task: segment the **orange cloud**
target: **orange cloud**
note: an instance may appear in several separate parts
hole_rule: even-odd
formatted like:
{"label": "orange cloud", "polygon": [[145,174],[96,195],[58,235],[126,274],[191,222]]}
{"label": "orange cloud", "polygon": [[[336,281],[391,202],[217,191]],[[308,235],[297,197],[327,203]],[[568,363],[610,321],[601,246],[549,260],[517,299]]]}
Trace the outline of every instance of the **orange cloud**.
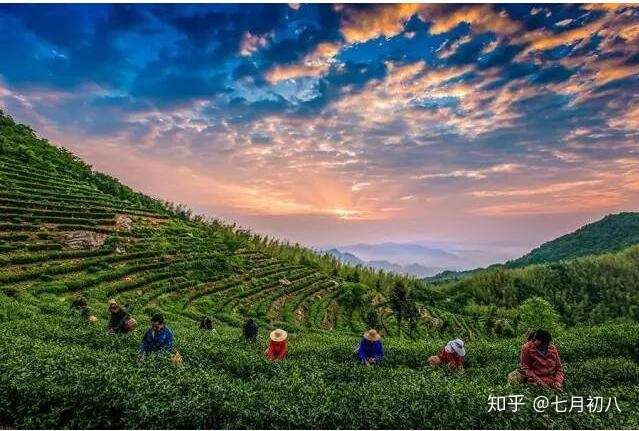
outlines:
{"label": "orange cloud", "polygon": [[443,45],[437,52],[440,58],[445,59],[455,54],[460,46],[469,42],[473,39],[470,35],[465,35],[458,40],[449,45],[447,44]]}
{"label": "orange cloud", "polygon": [[619,187],[610,183],[610,181],[580,181],[582,182],[566,183],[547,186],[539,189],[555,190],[555,192],[545,191],[541,194],[519,194],[514,196],[526,198],[527,200],[511,202],[503,201],[506,196],[500,195],[494,197],[501,199],[495,204],[473,208],[468,212],[472,214],[488,216],[516,216],[550,214],[565,214],[591,212],[598,210],[608,211],[624,204],[627,200],[626,187]]}
{"label": "orange cloud", "polygon": [[391,85],[398,84],[402,84],[416,76],[418,74],[424,71],[425,65],[424,61],[417,62],[405,65],[398,65],[394,63],[390,62],[386,63],[387,71],[386,83]]}
{"label": "orange cloud", "polygon": [[608,122],[608,126],[619,129],[626,129],[634,131],[639,131],[639,104],[630,107],[626,110],[619,117],[611,118]]}
{"label": "orange cloud", "polygon": [[592,186],[601,184],[602,180],[586,180],[584,181],[564,182],[536,188],[501,190],[477,191],[471,192],[472,196],[481,198],[494,197],[532,196],[553,193],[561,192],[572,189],[587,186]]}
{"label": "orange cloud", "polygon": [[562,60],[561,64],[567,67],[581,69],[580,73],[574,75],[567,81],[547,86],[547,90],[563,94],[570,94],[572,97],[571,105],[579,104],[597,95],[601,96],[602,92],[595,92],[599,87],[613,81],[630,77],[639,74],[639,65],[627,63],[632,51],[625,53],[621,52],[622,56],[609,59],[601,59],[596,55],[568,57]]}
{"label": "orange cloud", "polygon": [[632,208],[632,202],[636,200],[639,189],[639,159],[630,157],[613,160],[582,162],[589,163],[587,170],[578,170],[565,178],[586,175],[586,177],[580,180],[552,182],[548,184],[526,187],[476,191],[468,193],[477,199],[492,201],[496,203],[471,208],[469,213],[488,216],[520,216],[527,215],[585,213],[596,211],[614,211],[623,208]]}
{"label": "orange cloud", "polygon": [[521,41],[531,41],[525,50],[524,54],[531,51],[548,50],[562,45],[566,45],[574,43],[590,37],[598,33],[603,28],[604,20],[598,20],[589,24],[559,33],[539,32],[532,32],[522,37]]}
{"label": "orange cloud", "polygon": [[414,87],[422,90],[426,89],[439,88],[445,85],[446,82],[463,75],[471,71],[471,67],[466,66],[464,67],[454,67],[438,69],[430,69],[424,75],[417,77],[414,81]]}
{"label": "orange cloud", "polygon": [[492,32],[503,35],[512,35],[522,30],[522,25],[518,22],[509,18],[505,12],[496,12],[491,5],[472,5],[464,6],[451,10],[449,5],[425,4],[396,4],[392,5],[381,5],[370,9],[360,10],[346,9],[341,31],[347,43],[357,43],[383,36],[389,38],[397,35],[402,32],[407,21],[417,14],[421,20],[431,22],[430,33],[435,34],[443,33],[451,30],[461,23],[468,23],[474,32]]}
{"label": "orange cloud", "polygon": [[589,4],[582,5],[582,8],[586,10],[614,11],[628,7],[632,7],[636,6],[631,4],[617,3],[593,3]]}
{"label": "orange cloud", "polygon": [[421,97],[426,88],[459,73],[457,69],[437,70],[426,70],[424,61],[403,65],[388,62],[386,65],[388,73],[384,80],[371,80],[362,91],[345,94],[331,106],[343,115],[354,115],[360,118],[366,126],[393,120],[400,112],[409,114],[410,105],[417,98]]}
{"label": "orange cloud", "polygon": [[[365,127],[374,127],[380,124],[389,123],[399,118],[410,128],[410,132],[422,135],[434,126],[440,127],[445,125],[464,135],[475,136],[500,128],[510,126],[520,115],[513,107],[518,101],[537,94],[539,89],[526,83],[526,80],[515,81],[496,90],[483,90],[482,87],[494,79],[490,71],[479,72],[470,66],[429,69],[421,62],[404,65],[387,63],[388,74],[384,80],[371,80],[362,91],[345,94],[331,106],[344,115],[356,116],[361,119],[361,125]],[[434,99],[453,97],[458,99],[460,110],[443,107],[434,110],[413,109],[424,99]],[[472,71],[478,72],[480,78],[473,83],[455,82],[455,79]]]}
{"label": "orange cloud", "polygon": [[471,209],[470,214],[489,216],[517,216],[532,215],[555,214],[566,214],[586,212],[591,212],[597,209],[613,208],[617,205],[622,204],[625,200],[622,193],[612,190],[605,191],[584,191],[580,194],[568,196],[562,196],[547,200],[539,201],[530,201],[499,204]]}
{"label": "orange cloud", "polygon": [[266,72],[266,79],[272,84],[283,80],[304,77],[317,77],[327,72],[334,61],[334,56],[341,50],[341,44],[329,42],[324,42],[317,45],[314,50],[303,58],[301,62],[292,65],[276,66]]}
{"label": "orange cloud", "polygon": [[619,29],[618,34],[621,38],[628,42],[636,41],[639,37],[639,24],[634,24],[630,23],[630,24],[624,26]]}
{"label": "orange cloud", "polygon": [[344,19],[341,26],[341,31],[345,39],[349,43],[355,43],[362,42],[382,36],[389,38],[395,36],[403,31],[406,22],[424,7],[420,4],[394,4],[392,5],[380,5],[371,9],[363,10],[346,9]]}
{"label": "orange cloud", "polygon": [[639,74],[639,64],[623,64],[625,59],[615,59],[613,60],[608,60],[600,61],[592,65],[596,71],[594,76],[599,85],[603,85],[609,82]]}
{"label": "orange cloud", "polygon": [[588,10],[598,10],[606,12],[601,17],[585,25],[558,33],[553,33],[549,31],[538,31],[529,33],[522,36],[518,39],[519,43],[529,43],[525,51],[519,56],[521,57],[532,51],[539,51],[551,49],[563,45],[567,45],[586,40],[593,36],[598,34],[603,37],[602,46],[607,46],[618,36],[629,42],[635,40],[639,34],[639,28],[634,19],[624,12],[627,7],[637,7],[634,5],[612,4],[591,4],[584,7]]}
{"label": "orange cloud", "polygon": [[260,36],[261,35],[254,35],[249,32],[243,34],[240,44],[240,56],[251,56],[260,49],[264,47],[268,44],[268,39],[273,36],[269,34]]}
{"label": "orange cloud", "polygon": [[431,34],[438,34],[447,32],[453,29],[461,23],[466,23],[470,25],[473,31],[477,33],[486,32],[491,32],[503,35],[512,35],[522,31],[522,25],[518,22],[509,18],[505,12],[496,12],[491,5],[472,5],[466,6],[450,11],[449,7],[445,5],[440,5],[432,4],[426,6],[422,15],[428,20],[433,22],[430,31]]}

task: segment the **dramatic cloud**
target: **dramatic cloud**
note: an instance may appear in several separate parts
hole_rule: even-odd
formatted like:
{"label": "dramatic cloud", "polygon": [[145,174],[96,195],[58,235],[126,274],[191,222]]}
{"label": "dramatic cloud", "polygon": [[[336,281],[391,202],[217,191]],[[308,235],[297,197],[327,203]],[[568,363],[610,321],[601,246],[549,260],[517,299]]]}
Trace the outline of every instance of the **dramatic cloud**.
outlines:
{"label": "dramatic cloud", "polygon": [[313,52],[307,55],[298,63],[290,65],[276,65],[266,73],[266,78],[269,82],[274,83],[284,80],[305,77],[318,77],[326,73],[334,61],[334,57],[339,51],[342,45],[329,42],[324,42],[317,45]]}
{"label": "dramatic cloud", "polygon": [[452,9],[448,6],[442,5],[429,5],[423,7],[423,15],[424,19],[432,22],[430,29],[431,34],[439,34],[449,32],[462,23],[469,24],[475,33],[491,32],[503,35],[512,35],[522,31],[522,23],[511,19],[505,11],[496,11],[492,5],[477,5],[463,6],[458,8]]}
{"label": "dramatic cloud", "polygon": [[344,20],[341,29],[345,39],[348,43],[363,42],[382,36],[387,38],[395,36],[402,32],[407,21],[415,14],[423,9],[423,6],[418,4],[395,4],[393,5],[382,5],[367,9],[345,9]]}
{"label": "dramatic cloud", "polygon": [[251,55],[267,45],[268,41],[270,35],[254,35],[247,31],[243,36],[241,41],[240,48],[240,55],[245,56],[251,56]]}
{"label": "dramatic cloud", "polygon": [[397,4],[363,5],[284,4],[280,5],[74,5],[0,6],[0,107],[54,141],[145,192],[193,206],[197,211],[248,224],[261,231],[311,244],[343,242],[439,239],[461,242],[509,239],[530,245],[609,212],[638,209],[639,197],[639,10],[632,5],[577,5]]}

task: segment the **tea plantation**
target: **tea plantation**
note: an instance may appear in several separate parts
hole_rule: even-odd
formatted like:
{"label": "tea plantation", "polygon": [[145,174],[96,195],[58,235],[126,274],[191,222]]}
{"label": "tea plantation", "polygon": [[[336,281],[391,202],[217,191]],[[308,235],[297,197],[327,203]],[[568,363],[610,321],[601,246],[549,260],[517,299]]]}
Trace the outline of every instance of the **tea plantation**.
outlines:
{"label": "tea plantation", "polygon": [[[482,273],[460,282],[430,285],[412,279],[339,264],[333,259],[295,245],[284,244],[217,221],[198,218],[183,208],[139,194],[110,177],[98,173],[71,154],[39,139],[31,129],[0,113],[0,427],[23,428],[630,428],[639,428],[639,367],[632,357],[639,335],[637,316],[638,249],[545,266]],[[550,326],[566,367],[567,383],[563,393],[507,384],[505,375],[516,367],[524,329],[541,323]],[[185,361],[178,366],[165,359],[140,358],[137,348],[151,314],[162,311]],[[571,400],[570,396],[616,398],[619,409],[599,412],[535,412],[530,401],[541,395]],[[353,352],[362,331],[373,324],[383,333],[387,359],[381,366],[363,367],[354,361]],[[425,359],[457,335],[467,341],[467,368],[462,372],[427,368]],[[106,302],[111,297],[126,305],[141,325],[131,334],[116,336],[106,334]],[[263,353],[270,328],[283,327],[289,331],[289,357],[281,363],[267,362]],[[528,402],[515,411],[489,412],[489,396],[523,395]],[[240,326],[248,316],[257,319],[261,333],[256,344],[242,342]],[[69,304],[81,292],[99,321],[89,325]],[[217,331],[199,330],[199,320],[210,315]]]}

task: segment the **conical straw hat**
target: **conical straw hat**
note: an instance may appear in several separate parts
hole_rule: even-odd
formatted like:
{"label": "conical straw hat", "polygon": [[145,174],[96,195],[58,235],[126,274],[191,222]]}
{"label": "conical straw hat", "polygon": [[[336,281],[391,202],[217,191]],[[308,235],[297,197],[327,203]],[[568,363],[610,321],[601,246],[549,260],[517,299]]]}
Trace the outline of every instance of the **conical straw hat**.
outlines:
{"label": "conical straw hat", "polygon": [[282,329],[274,329],[270,334],[270,340],[278,342],[286,340],[288,335],[286,331]]}
{"label": "conical straw hat", "polygon": [[371,330],[366,331],[363,335],[364,338],[370,341],[377,341],[381,339],[381,337],[379,333],[374,329],[369,329]]}

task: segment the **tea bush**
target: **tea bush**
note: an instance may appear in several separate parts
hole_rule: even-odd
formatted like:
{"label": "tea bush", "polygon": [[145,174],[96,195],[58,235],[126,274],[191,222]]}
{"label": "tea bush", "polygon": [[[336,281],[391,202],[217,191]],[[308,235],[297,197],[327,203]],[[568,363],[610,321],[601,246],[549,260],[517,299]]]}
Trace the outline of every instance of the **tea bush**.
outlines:
{"label": "tea bush", "polygon": [[[22,306],[22,301],[3,299],[1,303],[4,335],[0,341],[0,388],[5,395],[0,408],[1,421],[12,426],[35,428],[144,427],[187,428],[211,426],[219,427],[400,428],[445,428],[450,425],[473,428],[500,428],[591,427],[602,421],[609,427],[636,428],[636,402],[639,368],[630,358],[639,330],[639,325],[619,323],[565,331],[557,335],[557,345],[566,363],[567,383],[564,395],[616,395],[622,413],[593,415],[542,415],[531,412],[516,414],[487,414],[487,396],[518,393],[531,397],[544,393],[529,387],[512,388],[505,381],[505,375],[516,366],[521,339],[495,341],[479,340],[468,343],[467,370],[463,373],[425,367],[425,357],[438,351],[446,340],[437,338],[414,341],[389,338],[386,342],[387,361],[379,367],[363,368],[352,359],[357,337],[336,333],[291,333],[289,358],[281,363],[266,362],[262,351],[266,342],[264,330],[257,344],[241,342],[238,329],[220,327],[216,333],[200,332],[194,322],[171,315],[169,322],[186,363],[180,367],[154,359],[140,360],[136,349],[143,330],[119,337],[104,334],[105,312],[99,313],[103,323],[98,326],[87,325],[63,302]],[[21,309],[16,317],[11,310]]]}

